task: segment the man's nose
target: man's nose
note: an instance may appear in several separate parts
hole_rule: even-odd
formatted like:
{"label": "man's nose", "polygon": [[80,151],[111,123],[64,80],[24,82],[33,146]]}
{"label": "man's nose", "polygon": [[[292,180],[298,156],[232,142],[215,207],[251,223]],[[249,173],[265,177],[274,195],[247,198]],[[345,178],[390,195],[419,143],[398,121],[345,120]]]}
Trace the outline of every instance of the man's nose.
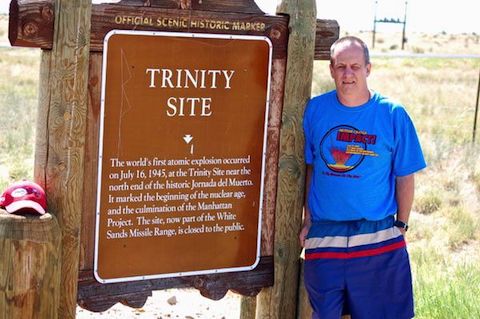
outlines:
{"label": "man's nose", "polygon": [[348,67],[345,67],[344,71],[344,75],[347,76],[352,75],[354,73],[351,67],[347,66]]}

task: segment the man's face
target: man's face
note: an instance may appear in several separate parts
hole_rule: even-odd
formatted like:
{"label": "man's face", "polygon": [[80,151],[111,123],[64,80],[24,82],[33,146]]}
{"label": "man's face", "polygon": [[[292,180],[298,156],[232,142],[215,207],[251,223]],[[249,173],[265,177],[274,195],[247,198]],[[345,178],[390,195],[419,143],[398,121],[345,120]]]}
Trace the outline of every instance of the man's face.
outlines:
{"label": "man's face", "polygon": [[367,79],[368,75],[370,74],[371,64],[366,64],[363,49],[358,45],[354,43],[347,43],[336,48],[330,66],[331,75],[335,82],[337,93],[342,97],[354,98],[359,97],[368,92]]}

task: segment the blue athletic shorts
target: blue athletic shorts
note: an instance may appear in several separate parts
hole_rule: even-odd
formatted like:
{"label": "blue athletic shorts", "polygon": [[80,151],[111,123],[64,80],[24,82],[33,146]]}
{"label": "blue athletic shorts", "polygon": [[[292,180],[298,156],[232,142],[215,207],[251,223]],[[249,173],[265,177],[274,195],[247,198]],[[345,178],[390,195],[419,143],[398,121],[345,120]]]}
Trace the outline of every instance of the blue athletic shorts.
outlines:
{"label": "blue athletic shorts", "polygon": [[393,225],[394,219],[392,216],[380,221],[348,221],[344,222],[330,221],[314,222],[311,227],[305,243],[305,261],[304,276],[305,284],[313,310],[313,319],[339,319],[342,314],[351,314],[352,319],[409,319],[414,317],[414,311],[411,270],[405,241],[399,229]]}

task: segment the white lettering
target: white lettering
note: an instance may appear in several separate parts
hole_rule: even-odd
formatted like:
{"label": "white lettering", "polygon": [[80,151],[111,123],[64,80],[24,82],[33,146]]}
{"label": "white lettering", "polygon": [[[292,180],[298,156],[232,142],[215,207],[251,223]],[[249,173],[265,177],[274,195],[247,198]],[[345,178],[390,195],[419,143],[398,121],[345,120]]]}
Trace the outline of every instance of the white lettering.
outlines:
{"label": "white lettering", "polygon": [[173,88],[174,88],[174,86],[172,82],[171,83],[171,78],[173,74],[172,70],[168,69],[161,69],[162,73],[162,88],[166,88],[167,87],[166,82],[168,81],[169,85],[168,87]]}
{"label": "white lettering", "polygon": [[[231,78],[232,78],[235,71],[231,70],[230,71],[226,70],[222,70],[223,73],[225,77],[226,82],[225,89],[229,89],[231,88],[230,83]],[[230,72],[230,75],[228,75],[228,72]]]}
{"label": "white lettering", "polygon": [[231,82],[235,72],[234,70],[200,70],[196,69],[192,70],[186,69],[178,69],[148,68],[144,71],[147,75],[150,88],[156,88],[158,81],[161,83],[161,88],[175,88],[179,89],[186,88],[199,88],[204,89],[208,88],[213,89],[222,88],[227,89],[231,89]]}

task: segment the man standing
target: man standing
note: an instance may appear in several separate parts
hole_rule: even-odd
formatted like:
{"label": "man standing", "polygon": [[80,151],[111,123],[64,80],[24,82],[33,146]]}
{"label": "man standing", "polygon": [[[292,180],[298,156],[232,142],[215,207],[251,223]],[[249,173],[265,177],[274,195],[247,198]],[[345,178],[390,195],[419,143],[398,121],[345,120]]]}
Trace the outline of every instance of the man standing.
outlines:
{"label": "man standing", "polygon": [[350,313],[353,319],[408,319],[414,317],[411,271],[404,236],[408,228],[408,222],[414,194],[414,173],[426,167],[414,126],[403,106],[368,88],[367,79],[371,70],[368,48],[363,41],[355,37],[344,37],[332,44],[330,70],[336,86],[335,90],[314,98],[308,104],[304,115],[305,157],[307,168],[307,181],[304,225],[299,236],[301,243],[305,248],[305,283],[313,310],[313,318],[326,319],[339,319],[343,313]]}

